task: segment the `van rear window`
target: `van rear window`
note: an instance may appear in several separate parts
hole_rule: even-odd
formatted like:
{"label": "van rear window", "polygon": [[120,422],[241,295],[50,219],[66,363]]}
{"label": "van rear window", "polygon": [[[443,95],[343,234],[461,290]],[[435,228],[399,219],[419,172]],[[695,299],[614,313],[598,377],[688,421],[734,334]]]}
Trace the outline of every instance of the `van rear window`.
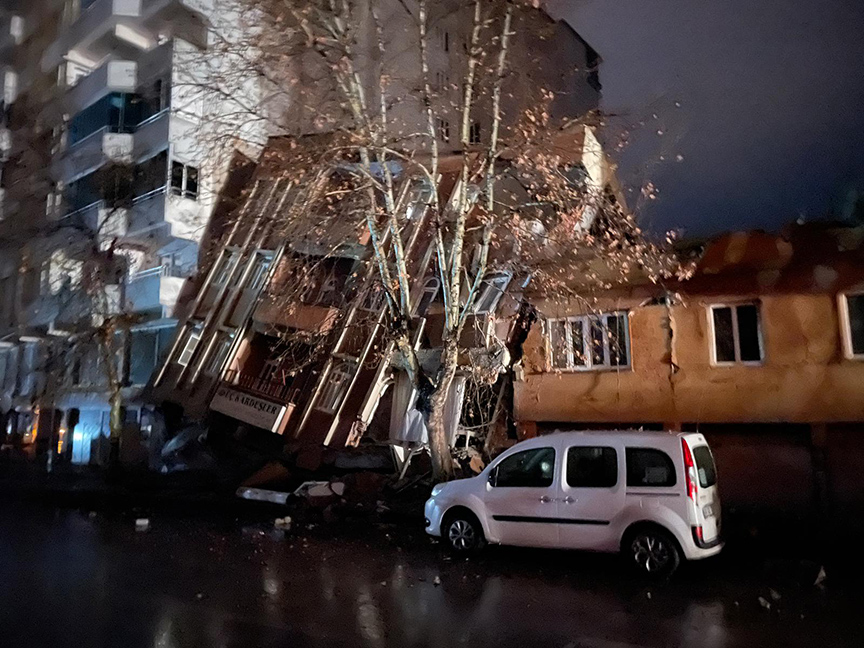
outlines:
{"label": "van rear window", "polygon": [[700,487],[705,488],[711,487],[715,485],[717,480],[716,469],[711,452],[707,445],[702,445],[693,449],[692,453],[696,464],[699,482]]}
{"label": "van rear window", "polygon": [[626,448],[627,480],[627,487],[667,487],[676,485],[676,476],[673,462],[667,454],[659,450],[647,448]]}

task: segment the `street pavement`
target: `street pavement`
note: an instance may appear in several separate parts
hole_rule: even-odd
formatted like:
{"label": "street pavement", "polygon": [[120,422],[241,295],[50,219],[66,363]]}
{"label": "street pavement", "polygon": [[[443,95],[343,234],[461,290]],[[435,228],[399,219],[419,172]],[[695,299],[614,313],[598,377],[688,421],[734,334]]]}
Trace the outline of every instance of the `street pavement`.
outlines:
{"label": "street pavement", "polygon": [[[822,587],[800,582],[811,577],[794,560],[768,561],[733,552],[710,561],[685,566],[668,584],[649,584],[632,578],[616,557],[494,547],[473,561],[451,560],[418,529],[363,521],[292,525],[291,530],[274,530],[272,513],[243,514],[196,509],[88,510],[5,497],[0,503],[0,647],[107,647],[140,648],[320,646],[346,647],[483,646],[531,648],[611,648],[667,646],[723,647],[728,646],[863,646],[861,623],[862,598],[852,579],[829,576]],[[150,528],[136,531],[135,519],[147,515]]]}

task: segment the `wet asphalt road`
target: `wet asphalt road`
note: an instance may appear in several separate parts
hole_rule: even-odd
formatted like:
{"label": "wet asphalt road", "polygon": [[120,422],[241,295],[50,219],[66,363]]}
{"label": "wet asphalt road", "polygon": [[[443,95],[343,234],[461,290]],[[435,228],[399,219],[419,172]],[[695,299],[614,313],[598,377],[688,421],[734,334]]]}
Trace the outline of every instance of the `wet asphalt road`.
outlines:
{"label": "wet asphalt road", "polygon": [[459,646],[620,648],[634,646],[864,646],[861,626],[862,597],[851,589],[828,582],[824,589],[798,586],[766,574],[763,567],[732,556],[685,568],[670,584],[650,586],[631,580],[615,558],[546,551],[493,549],[475,561],[449,561],[422,535],[394,527],[316,527],[274,532],[271,522],[195,512],[151,513],[151,530],[136,533],[133,512],[94,513],[5,500],[0,503],[0,647],[82,647],[361,646]]}

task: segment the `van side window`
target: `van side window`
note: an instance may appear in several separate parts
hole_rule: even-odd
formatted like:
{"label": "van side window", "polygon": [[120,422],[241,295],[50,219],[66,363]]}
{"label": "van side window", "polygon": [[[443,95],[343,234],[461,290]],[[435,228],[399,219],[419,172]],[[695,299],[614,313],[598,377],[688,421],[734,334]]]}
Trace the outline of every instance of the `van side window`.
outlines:
{"label": "van side window", "polygon": [[667,487],[676,485],[676,477],[674,464],[667,454],[659,450],[646,448],[626,448],[627,486],[644,487]]}
{"label": "van side window", "polygon": [[498,487],[548,487],[552,485],[554,472],[555,452],[554,448],[538,448],[517,453],[503,460],[495,469],[493,486]]}
{"label": "van side window", "polygon": [[610,488],[616,485],[618,478],[617,454],[614,448],[606,447],[570,447],[567,452],[566,482],[569,487],[598,488]]}

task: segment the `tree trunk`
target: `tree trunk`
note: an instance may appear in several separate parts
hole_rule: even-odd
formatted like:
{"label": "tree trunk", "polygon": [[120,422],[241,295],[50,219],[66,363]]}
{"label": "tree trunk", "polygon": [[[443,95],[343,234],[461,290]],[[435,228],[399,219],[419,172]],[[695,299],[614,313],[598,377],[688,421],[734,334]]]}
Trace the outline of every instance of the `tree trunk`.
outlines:
{"label": "tree trunk", "polygon": [[429,431],[429,439],[434,479],[441,481],[446,481],[453,477],[454,467],[449,440],[447,433],[446,408],[450,389],[456,372],[458,359],[458,347],[455,341],[451,339],[444,342],[442,353],[442,363],[437,382],[430,398]]}
{"label": "tree trunk", "polygon": [[120,447],[123,424],[122,407],[122,393],[118,390],[113,390],[109,398],[110,407],[109,424],[110,433],[109,444],[109,468],[116,469],[120,464]]}

